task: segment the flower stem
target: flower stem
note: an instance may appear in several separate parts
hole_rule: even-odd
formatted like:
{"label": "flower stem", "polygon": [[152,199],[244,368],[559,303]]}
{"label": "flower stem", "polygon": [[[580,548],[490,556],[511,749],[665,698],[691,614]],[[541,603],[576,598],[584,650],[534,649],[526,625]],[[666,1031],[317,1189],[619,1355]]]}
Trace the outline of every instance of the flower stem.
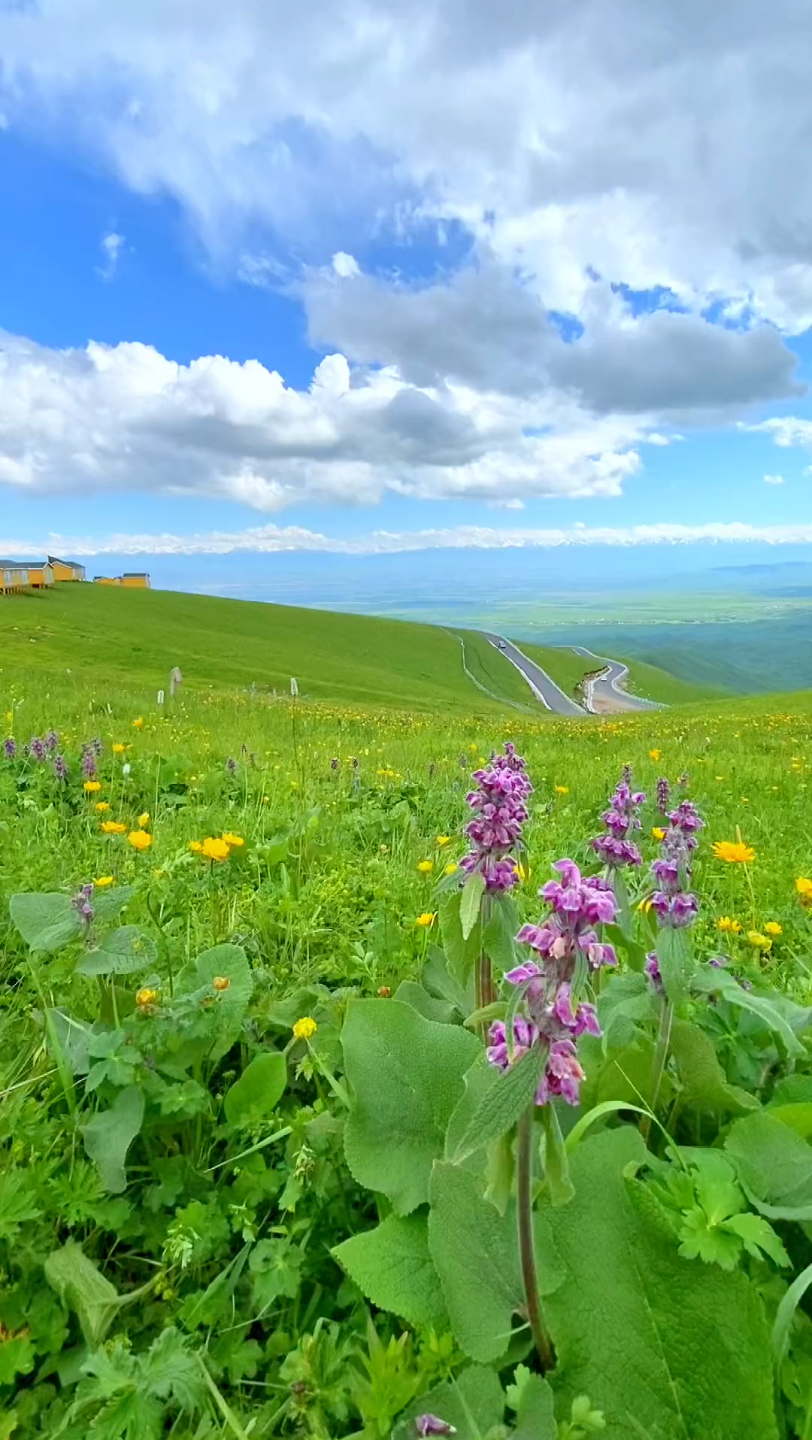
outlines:
{"label": "flower stem", "polygon": [[[493,1003],[496,999],[496,988],[493,981],[491,960],[481,943],[480,951],[476,961],[475,974],[475,1009],[480,1010]],[[479,923],[480,929],[480,940],[491,916],[492,899],[486,893],[482,898]]]}
{"label": "flower stem", "polygon": [[517,1176],[518,1232],[521,1267],[526,1300],[527,1315],[534,1344],[543,1372],[550,1370],[554,1364],[554,1354],[551,1340],[543,1318],[538,1287],[533,1224],[533,1106],[525,1111],[518,1124],[518,1157]]}
{"label": "flower stem", "polygon": [[[657,1039],[652,1064],[651,1089],[649,1103],[650,1111],[655,1112],[669,1049],[674,1013],[673,1003],[664,999],[661,1012]],[[652,1121],[648,1115],[641,1119],[640,1130],[644,1140],[648,1140]]]}

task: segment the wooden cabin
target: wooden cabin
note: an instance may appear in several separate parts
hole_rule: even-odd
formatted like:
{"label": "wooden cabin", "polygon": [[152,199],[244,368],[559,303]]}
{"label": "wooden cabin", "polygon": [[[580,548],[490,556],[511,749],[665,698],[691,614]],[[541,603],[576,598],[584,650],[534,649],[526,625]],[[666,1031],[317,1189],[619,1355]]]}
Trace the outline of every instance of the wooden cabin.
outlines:
{"label": "wooden cabin", "polygon": [[0,558],[0,593],[6,594],[35,589],[48,588],[54,584],[54,571],[49,561],[24,562]]}
{"label": "wooden cabin", "polygon": [[86,577],[85,567],[75,562],[65,561],[56,557],[48,556],[48,564],[53,568],[54,582],[60,583],[84,582]]}
{"label": "wooden cabin", "polygon": [[107,586],[119,586],[121,583],[121,577],[115,577],[95,576],[93,579],[93,583]]}
{"label": "wooden cabin", "polygon": [[124,572],[119,583],[126,588],[150,588],[150,579],[149,574],[142,572]]}

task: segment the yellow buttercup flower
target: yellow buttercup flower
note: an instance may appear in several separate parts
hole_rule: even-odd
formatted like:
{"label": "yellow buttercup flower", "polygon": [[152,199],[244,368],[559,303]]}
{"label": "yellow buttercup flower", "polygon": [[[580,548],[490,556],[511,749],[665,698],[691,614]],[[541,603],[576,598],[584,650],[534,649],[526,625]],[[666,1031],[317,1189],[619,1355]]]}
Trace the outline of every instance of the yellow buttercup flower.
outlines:
{"label": "yellow buttercup flower", "polygon": [[115,877],[111,875],[96,878],[93,883],[96,888],[105,888],[115,884]]}
{"label": "yellow buttercup flower", "polygon": [[306,1016],[299,1019],[293,1026],[293,1034],[296,1039],[305,1040],[309,1040],[317,1031],[318,1027],[315,1021],[312,1017]]}
{"label": "yellow buttercup flower", "polygon": [[149,824],[150,818],[149,812],[144,812],[139,816],[138,821],[139,828],[144,829]]}
{"label": "yellow buttercup flower", "polygon": [[456,862],[451,862],[445,866],[444,872],[446,875],[450,875],[456,873],[458,869],[458,866]]}
{"label": "yellow buttercup flower", "polygon": [[432,926],[436,918],[436,914],[432,912],[425,912],[416,917],[415,925],[422,928],[428,928]]}
{"label": "yellow buttercup flower", "polygon": [[244,846],[246,841],[240,836],[232,832],[224,832],[222,838],[226,844],[233,848],[238,848]]}
{"label": "yellow buttercup flower", "polygon": [[714,857],[729,863],[751,863],[755,858],[756,853],[754,848],[741,841],[722,841],[713,843],[712,850]]}
{"label": "yellow buttercup flower", "polygon": [[435,844],[439,847],[445,847],[450,843],[451,837],[444,834],[436,836]]}
{"label": "yellow buttercup flower", "polygon": [[650,896],[645,897],[638,903],[637,908],[638,912],[648,913],[652,907],[652,900]]}
{"label": "yellow buttercup flower", "polygon": [[662,753],[660,749],[654,748],[649,750],[649,757],[655,762],[660,760]]}
{"label": "yellow buttercup flower", "polygon": [[750,930],[747,935],[747,939],[754,948],[766,953],[772,948],[772,940],[765,935],[755,930]]}
{"label": "yellow buttercup flower", "polygon": [[101,788],[101,783],[97,780],[86,780],[84,783],[83,788],[86,793],[90,794],[99,792]]}
{"label": "yellow buttercup flower", "polygon": [[570,791],[568,786],[556,785],[555,788],[557,794],[564,795],[568,795]]}
{"label": "yellow buttercup flower", "polygon": [[133,728],[139,729],[143,728],[144,722],[143,717],[137,717],[132,723]]}
{"label": "yellow buttercup flower", "polygon": [[717,921],[717,929],[722,932],[728,932],[737,934],[741,932],[741,923],[727,915],[719,917]]}
{"label": "yellow buttercup flower", "polygon": [[152,844],[152,836],[144,830],[139,829],[130,832],[127,837],[128,842],[132,848],[139,852],[145,852]]}
{"label": "yellow buttercup flower", "polygon": [[127,747],[122,743],[116,742],[111,745],[112,753],[118,755],[123,754]]}
{"label": "yellow buttercup flower", "polygon": [[429,859],[424,859],[418,862],[417,867],[418,871],[422,874],[430,874],[434,868],[434,861]]}
{"label": "yellow buttercup flower", "polygon": [[227,860],[230,854],[230,848],[223,838],[207,837],[202,844],[202,852],[205,857],[213,861],[221,862]]}
{"label": "yellow buttercup flower", "polygon": [[652,828],[652,836],[656,841],[660,842],[664,839],[667,832],[664,827],[656,826]]}
{"label": "yellow buttercup flower", "polygon": [[195,853],[201,853],[203,849],[203,843],[197,840],[193,840],[189,842],[189,850]]}
{"label": "yellow buttercup flower", "polygon": [[150,987],[142,987],[136,994],[136,1003],[141,1010],[149,1009],[157,1003],[158,993],[157,989]]}
{"label": "yellow buttercup flower", "polygon": [[801,902],[805,906],[812,906],[812,879],[804,877],[798,877],[795,882],[795,886]]}
{"label": "yellow buttercup flower", "polygon": [[520,861],[516,861],[513,866],[514,872],[518,879],[523,882],[531,876],[532,872],[531,868],[528,865],[527,869]]}
{"label": "yellow buttercup flower", "polygon": [[101,831],[106,834],[124,834],[127,828],[125,824],[120,822],[110,820],[102,823],[100,827]]}
{"label": "yellow buttercup flower", "polygon": [[783,934],[783,928],[780,923],[774,921],[770,921],[765,924],[764,929],[765,934],[772,937],[777,937]]}
{"label": "yellow buttercup flower", "polygon": [[107,802],[98,802],[95,806],[96,811],[99,813],[104,813],[110,810],[110,804]]}

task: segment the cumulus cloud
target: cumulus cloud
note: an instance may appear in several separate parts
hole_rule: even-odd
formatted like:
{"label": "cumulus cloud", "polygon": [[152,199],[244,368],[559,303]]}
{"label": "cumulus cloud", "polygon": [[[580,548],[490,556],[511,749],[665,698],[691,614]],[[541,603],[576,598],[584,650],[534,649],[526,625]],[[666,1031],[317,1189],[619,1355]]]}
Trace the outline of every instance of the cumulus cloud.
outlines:
{"label": "cumulus cloud", "polygon": [[812,222],[806,158],[812,110],[812,29],[805,0],[658,0],[585,0],[581,3],[469,0],[346,0],[338,27],[329,0],[292,8],[285,0],[199,0],[195,7],[152,0],[82,0],[82,24],[76,24],[76,0],[39,0],[38,5],[4,6],[0,15],[2,110],[20,127],[69,131],[135,189],[175,195],[213,248],[231,244],[255,221],[317,248],[328,235],[332,250],[351,253],[354,238],[394,221],[407,233],[416,220],[460,221],[508,262],[522,265],[552,308],[579,313],[591,271],[641,289],[664,284],[694,309],[710,301],[799,333],[812,322],[812,272],[807,239]]}
{"label": "cumulus cloud", "polygon": [[377,531],[355,538],[335,538],[300,527],[280,527],[272,523],[239,531],[184,535],[162,534],[114,534],[106,537],[66,536],[52,533],[38,541],[0,537],[0,552],[23,557],[49,552],[87,557],[105,555],[143,555],[317,552],[354,555],[389,554],[442,549],[550,549],[570,546],[587,547],[599,545],[621,548],[644,546],[669,546],[700,543],[733,544],[760,542],[774,546],[812,544],[812,525],[760,526],[739,522],[699,524],[665,523],[624,527],[585,527],[511,530],[472,526],[404,532]]}
{"label": "cumulus cloud", "polygon": [[386,491],[421,498],[468,498],[502,502],[534,496],[613,496],[641,465],[638,447],[646,439],[646,425],[635,419],[588,415],[551,397],[530,403],[475,391],[462,385],[418,386],[407,383],[393,367],[355,372],[342,354],[329,355],[318,364],[308,389],[296,390],[257,361],[237,363],[215,354],[177,365],[149,346],[134,342],[59,351],[0,334],[0,482],[29,494],[88,494],[115,490],[210,496],[238,501],[268,513],[304,501],[349,504],[376,503]]}
{"label": "cumulus cloud", "polygon": [[763,478],[765,483],[772,486],[780,486],[784,484],[784,477],[779,474],[765,474]]}

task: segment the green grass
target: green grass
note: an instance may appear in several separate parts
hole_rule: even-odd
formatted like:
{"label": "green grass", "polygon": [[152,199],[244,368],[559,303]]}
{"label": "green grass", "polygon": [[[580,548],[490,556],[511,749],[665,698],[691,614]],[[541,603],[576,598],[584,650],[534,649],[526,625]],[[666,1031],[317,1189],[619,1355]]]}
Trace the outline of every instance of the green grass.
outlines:
{"label": "green grass", "polygon": [[[355,705],[381,704],[419,709],[494,712],[504,706],[484,693],[464,674],[460,644],[455,636],[438,628],[398,621],[160,591],[131,592],[88,585],[60,587],[49,593],[0,600],[0,652],[6,673],[22,665],[53,673],[61,671],[108,676],[112,682],[130,678],[152,690],[166,686],[170,669],[179,665],[188,688],[259,687],[287,692],[293,675],[303,696]],[[487,665],[486,642],[469,636],[465,647],[488,689],[510,701],[528,703],[530,693],[510,666]]]}

